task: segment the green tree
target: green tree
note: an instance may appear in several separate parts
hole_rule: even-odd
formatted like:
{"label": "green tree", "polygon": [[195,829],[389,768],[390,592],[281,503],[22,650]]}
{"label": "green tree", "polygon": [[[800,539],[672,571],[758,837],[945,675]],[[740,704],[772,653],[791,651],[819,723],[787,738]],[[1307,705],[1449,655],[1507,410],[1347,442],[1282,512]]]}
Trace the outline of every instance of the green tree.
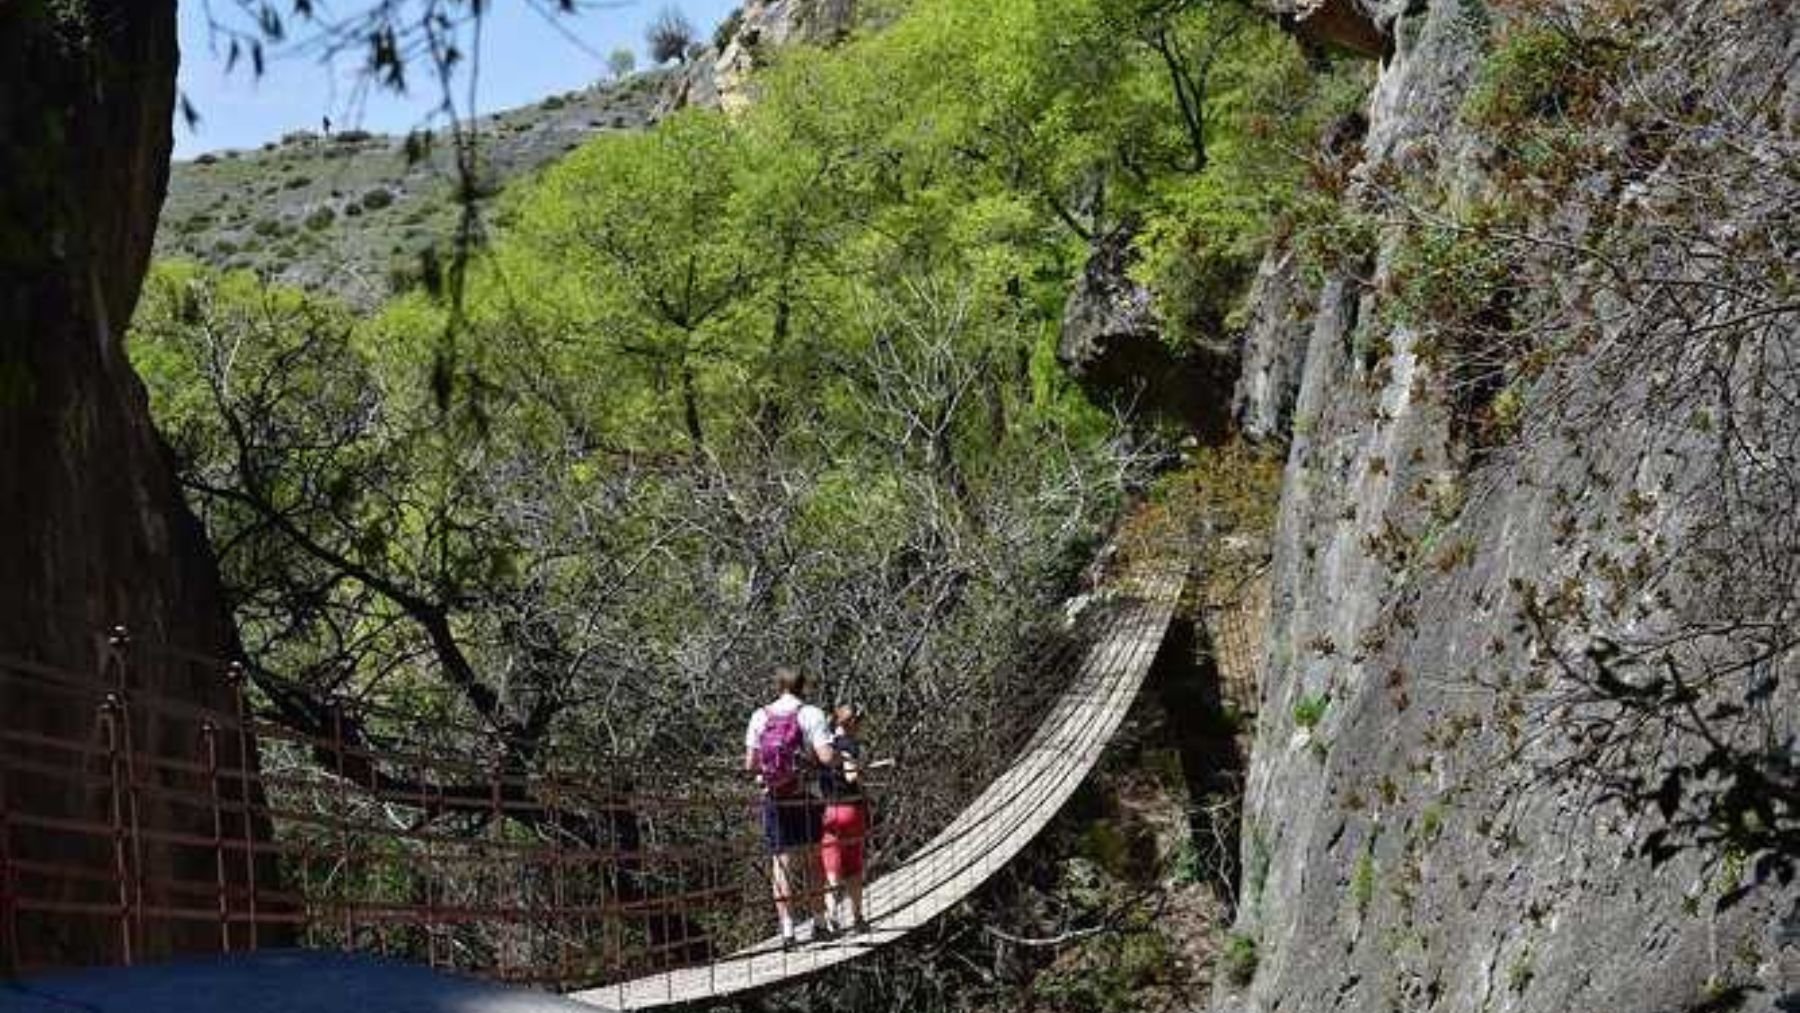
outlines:
{"label": "green tree", "polygon": [[663,64],[673,60],[685,62],[697,40],[697,33],[691,21],[675,6],[664,6],[646,30],[645,39],[651,60],[657,64]]}
{"label": "green tree", "polygon": [[[757,352],[740,341],[736,319],[747,296],[760,282],[759,266],[735,227],[739,140],[721,114],[693,111],[671,117],[650,133],[604,137],[555,166],[519,207],[512,235],[516,254],[504,261],[525,276],[556,285],[565,325],[602,338],[582,345],[582,354],[598,354],[621,375],[637,378],[646,392],[669,392],[691,451],[706,447],[705,399],[730,397],[738,366]],[[651,418],[662,422],[668,414],[652,411]],[[543,278],[545,267],[560,278]]]}
{"label": "green tree", "polygon": [[607,60],[608,71],[613,80],[618,81],[630,76],[636,69],[636,55],[631,49],[624,47],[614,48],[608,55]]}

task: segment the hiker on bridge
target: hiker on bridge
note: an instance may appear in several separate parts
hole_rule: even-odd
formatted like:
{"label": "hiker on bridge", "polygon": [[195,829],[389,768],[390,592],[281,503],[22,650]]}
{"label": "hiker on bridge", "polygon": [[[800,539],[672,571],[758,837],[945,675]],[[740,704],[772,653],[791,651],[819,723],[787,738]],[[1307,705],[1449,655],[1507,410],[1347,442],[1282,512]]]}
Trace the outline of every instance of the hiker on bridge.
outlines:
{"label": "hiker on bridge", "polygon": [[[804,944],[828,932],[820,863],[823,804],[814,787],[820,769],[837,763],[829,719],[819,707],[804,702],[807,681],[803,673],[783,665],[775,670],[777,699],[753,711],[745,735],[745,771],[755,774],[762,791],[761,814],[764,839],[772,860],[772,890],[784,945]],[[796,911],[796,898],[803,907]]]}
{"label": "hiker on bridge", "polygon": [[820,781],[825,803],[822,825],[821,858],[829,890],[829,913],[838,931],[867,932],[862,905],[865,844],[868,825],[868,810],[862,782],[862,748],[856,736],[861,720],[861,708],[851,704],[839,704],[834,711],[833,748],[839,764],[822,769]]}

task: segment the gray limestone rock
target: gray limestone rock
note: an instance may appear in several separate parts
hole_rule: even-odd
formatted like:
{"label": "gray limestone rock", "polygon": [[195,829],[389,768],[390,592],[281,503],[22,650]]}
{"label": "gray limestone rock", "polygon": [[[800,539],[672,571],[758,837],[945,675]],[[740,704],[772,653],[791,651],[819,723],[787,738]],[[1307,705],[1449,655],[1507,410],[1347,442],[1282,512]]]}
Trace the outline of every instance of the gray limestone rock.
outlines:
{"label": "gray limestone rock", "polygon": [[670,82],[660,107],[660,115],[686,107],[737,109],[751,100],[748,90],[751,74],[775,48],[793,44],[828,46],[844,38],[856,24],[857,0],[750,0],[740,11],[735,29],[722,45],[710,47],[682,68]]}
{"label": "gray limestone rock", "polygon": [[[1332,277],[1312,301],[1277,252],[1260,273],[1234,410],[1248,434],[1276,435],[1291,397],[1291,443],[1274,546],[1273,601],[1245,808],[1242,903],[1234,930],[1254,943],[1257,967],[1246,983],[1218,985],[1215,1012],[1679,1013],[1800,1010],[1800,894],[1771,881],[1724,911],[1715,905],[1749,878],[1749,857],[1691,848],[1653,865],[1643,847],[1662,820],[1655,810],[1610,803],[1605,787],[1633,774],[1651,780],[1706,753],[1705,743],[1660,730],[1654,714],[1622,738],[1601,719],[1625,713],[1594,698],[1591,674],[1621,649],[1797,599],[1790,498],[1800,485],[1800,365],[1791,353],[1797,317],[1673,249],[1667,236],[1730,242],[1792,277],[1794,247],[1750,250],[1740,236],[1792,234],[1793,179],[1769,168],[1795,158],[1796,29],[1785,3],[1653,4],[1659,38],[1686,32],[1681,53],[1709,53],[1710,71],[1648,65],[1638,88],[1671,87],[1650,74],[1697,73],[1685,101],[1722,108],[1759,100],[1765,118],[1738,125],[1747,141],[1710,148],[1703,128],[1688,168],[1672,154],[1635,184],[1578,180],[1587,201],[1534,227],[1622,252],[1605,269],[1709,290],[1704,319],[1724,328],[1758,312],[1778,319],[1733,345],[1735,358],[1700,367],[1704,335],[1605,296],[1607,273],[1577,257],[1530,295],[1553,322],[1591,312],[1587,341],[1566,343],[1543,372],[1513,379],[1519,430],[1496,449],[1473,446],[1459,382],[1430,335],[1378,311],[1406,226],[1386,231],[1371,287]],[[1372,96],[1364,180],[1398,176],[1459,202],[1497,185],[1484,168],[1494,144],[1458,112],[1484,58],[1485,4],[1386,5],[1396,47]],[[1791,752],[1800,738],[1799,659],[1789,646],[1759,660],[1768,688],[1746,736],[1725,740],[1726,750]],[[1669,662],[1705,666],[1753,645],[1754,633],[1729,631]],[[1725,452],[1710,419],[1727,410],[1747,428],[1744,453]],[[1547,595],[1566,611],[1549,627],[1537,625]],[[1719,209],[1695,213],[1688,202],[1711,199]],[[1696,183],[1729,172],[1729,187]]]}
{"label": "gray limestone rock", "polygon": [[1240,434],[1255,443],[1287,439],[1295,401],[1298,391],[1305,344],[1305,331],[1314,309],[1314,296],[1301,279],[1295,252],[1284,247],[1271,250],[1260,266],[1249,299],[1253,315],[1244,334],[1240,354],[1242,367],[1232,395],[1232,416]]}
{"label": "gray limestone rock", "polygon": [[1130,417],[1158,417],[1179,423],[1207,439],[1224,432],[1231,400],[1230,387],[1236,371],[1236,355],[1211,349],[1195,349],[1179,353],[1165,342],[1151,292],[1129,275],[1135,259],[1132,229],[1124,226],[1099,239],[1066,304],[1058,348],[1058,360],[1090,397]]}

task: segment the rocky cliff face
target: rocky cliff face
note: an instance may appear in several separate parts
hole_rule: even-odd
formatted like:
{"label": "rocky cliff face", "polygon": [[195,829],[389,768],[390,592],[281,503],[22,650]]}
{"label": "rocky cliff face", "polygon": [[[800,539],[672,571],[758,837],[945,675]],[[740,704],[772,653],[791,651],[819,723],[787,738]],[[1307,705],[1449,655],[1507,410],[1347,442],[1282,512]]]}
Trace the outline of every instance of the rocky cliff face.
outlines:
{"label": "rocky cliff face", "polygon": [[1125,416],[1166,420],[1211,441],[1228,429],[1227,404],[1217,393],[1229,387],[1238,362],[1231,348],[1198,343],[1179,353],[1164,340],[1162,322],[1156,314],[1152,292],[1129,275],[1135,257],[1132,229],[1125,226],[1099,238],[1066,303],[1057,352],[1058,361],[1096,403],[1105,405]]}
{"label": "rocky cliff face", "polygon": [[1702,1011],[1800,1009],[1800,918],[1781,871],[1793,857],[1799,546],[1793,507],[1800,484],[1800,311],[1794,305],[1800,44],[1789,2],[1393,3],[1357,6],[1392,42],[1370,109],[1365,154],[1307,266],[1297,241],[1271,254],[1259,279],[1237,402],[1244,431],[1291,441],[1274,552],[1274,594],[1243,834],[1244,882],[1232,979],[1219,986],[1215,1008],[1233,1011]]}
{"label": "rocky cliff face", "polygon": [[662,104],[662,113],[689,106],[735,110],[752,101],[749,88],[752,75],[774,49],[791,44],[829,45],[844,38],[857,23],[856,0],[749,0],[720,30],[715,45],[687,63],[668,85]]}

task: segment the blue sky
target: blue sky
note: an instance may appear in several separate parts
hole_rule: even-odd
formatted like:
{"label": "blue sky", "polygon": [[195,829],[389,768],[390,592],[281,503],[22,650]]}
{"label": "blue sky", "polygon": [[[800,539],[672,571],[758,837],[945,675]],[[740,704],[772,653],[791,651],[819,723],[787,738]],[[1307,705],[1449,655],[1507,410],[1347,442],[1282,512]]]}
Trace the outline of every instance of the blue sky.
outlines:
{"label": "blue sky", "polygon": [[[307,56],[272,59],[259,80],[244,59],[227,75],[223,42],[211,52],[206,6],[201,0],[180,0],[181,57],[179,85],[202,119],[193,129],[178,116],[175,125],[175,157],[185,159],[209,150],[254,147],[296,129],[319,129],[322,118],[329,115],[335,130],[355,127],[398,134],[421,125],[438,100],[433,82],[416,74],[411,96],[398,96],[373,88],[359,88],[360,51],[342,53],[333,68]],[[478,100],[480,113],[531,103],[545,96],[584,87],[605,76],[604,55],[621,46],[634,49],[643,67],[643,27],[663,8],[665,0],[637,0],[605,6],[590,3],[574,14],[556,16],[554,26],[542,11],[555,4],[525,0],[493,0],[483,25]],[[674,3],[706,38],[739,0],[678,0]],[[340,0],[320,7],[343,14],[358,9],[359,0]],[[237,11],[235,0],[211,0],[212,11],[220,16]],[[305,35],[302,22],[294,34]]]}

